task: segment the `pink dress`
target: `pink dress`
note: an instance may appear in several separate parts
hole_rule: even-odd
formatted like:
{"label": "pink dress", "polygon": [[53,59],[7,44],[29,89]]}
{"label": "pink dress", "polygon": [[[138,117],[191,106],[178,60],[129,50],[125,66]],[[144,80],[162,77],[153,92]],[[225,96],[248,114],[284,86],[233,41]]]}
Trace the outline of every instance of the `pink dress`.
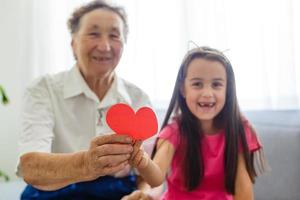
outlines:
{"label": "pink dress", "polygon": [[[197,200],[201,199],[210,200],[232,200],[233,196],[227,193],[225,189],[224,180],[224,162],[225,136],[225,132],[221,131],[213,135],[205,135],[202,141],[202,149],[204,162],[205,164],[204,177],[202,181],[196,189],[192,191],[186,191],[184,187],[184,182],[183,175],[181,170],[183,154],[179,147],[178,149],[180,137],[177,122],[173,122],[164,128],[160,133],[158,137],[164,139],[168,141],[173,145],[175,149],[175,153],[171,165],[171,169],[168,175],[167,180],[167,190],[163,195],[161,199],[166,200]],[[261,148],[261,145],[257,139],[256,135],[251,133],[250,127],[245,123],[245,130],[248,146],[251,152]]]}

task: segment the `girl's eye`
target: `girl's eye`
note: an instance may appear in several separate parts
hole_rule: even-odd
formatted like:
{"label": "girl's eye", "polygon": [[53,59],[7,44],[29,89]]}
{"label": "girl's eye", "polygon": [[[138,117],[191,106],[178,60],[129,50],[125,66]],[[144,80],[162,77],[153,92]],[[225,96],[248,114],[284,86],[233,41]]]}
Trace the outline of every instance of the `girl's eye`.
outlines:
{"label": "girl's eye", "polygon": [[200,82],[193,82],[192,85],[194,87],[201,87],[202,85],[202,83]]}
{"label": "girl's eye", "polygon": [[213,82],[212,84],[213,88],[219,88],[223,86],[224,85],[220,82]]}

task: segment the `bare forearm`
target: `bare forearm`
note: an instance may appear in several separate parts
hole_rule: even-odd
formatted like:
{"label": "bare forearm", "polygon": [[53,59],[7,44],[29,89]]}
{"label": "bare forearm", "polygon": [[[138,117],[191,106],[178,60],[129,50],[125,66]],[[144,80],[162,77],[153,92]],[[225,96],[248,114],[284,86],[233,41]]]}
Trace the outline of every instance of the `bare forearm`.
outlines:
{"label": "bare forearm", "polygon": [[88,179],[85,174],[84,167],[84,161],[83,156],[84,152],[80,152],[72,154],[63,154],[43,153],[34,152],[25,154],[21,158],[20,165],[24,180],[28,183],[39,189],[46,190],[55,190],[76,182],[84,181]]}
{"label": "bare forearm", "polygon": [[123,169],[128,163],[128,159],[133,150],[131,145],[132,139],[124,135],[110,134],[103,136],[98,136],[92,139],[88,150],[74,153],[64,154],[45,153],[33,152],[25,154],[21,157],[20,164],[21,172],[25,181],[37,188],[44,190],[56,190],[73,183],[93,180],[99,177],[115,173]]}
{"label": "bare forearm", "polygon": [[155,187],[159,186],[163,183],[164,179],[164,176],[161,170],[157,164],[156,164],[151,160],[149,160],[148,166],[142,169],[138,169],[138,170],[140,174],[143,178],[151,187]]}

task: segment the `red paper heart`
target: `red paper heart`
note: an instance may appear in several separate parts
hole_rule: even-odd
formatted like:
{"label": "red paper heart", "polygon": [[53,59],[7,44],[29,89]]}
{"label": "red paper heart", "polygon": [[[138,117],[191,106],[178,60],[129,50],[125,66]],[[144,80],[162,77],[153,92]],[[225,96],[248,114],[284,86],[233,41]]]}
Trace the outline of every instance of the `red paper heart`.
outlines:
{"label": "red paper heart", "polygon": [[147,107],[142,107],[135,113],[133,109],[126,104],[120,103],[112,106],[107,112],[106,117],[106,121],[110,128],[118,134],[128,135],[135,139],[140,140],[144,140],[151,137],[157,132],[158,128],[158,124],[156,116],[154,112],[151,108]]}

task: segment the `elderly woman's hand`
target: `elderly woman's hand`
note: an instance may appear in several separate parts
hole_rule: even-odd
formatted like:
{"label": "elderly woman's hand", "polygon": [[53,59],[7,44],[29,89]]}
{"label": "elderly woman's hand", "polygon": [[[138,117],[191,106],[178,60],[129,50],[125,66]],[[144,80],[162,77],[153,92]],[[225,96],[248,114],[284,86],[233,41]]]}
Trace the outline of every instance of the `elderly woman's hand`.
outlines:
{"label": "elderly woman's hand", "polygon": [[128,164],[128,160],[133,150],[131,143],[132,141],[128,136],[122,135],[111,134],[111,135],[100,136],[96,137],[91,141],[89,150],[84,153],[84,172],[87,180],[93,180],[99,177],[115,173],[121,170]]}
{"label": "elderly woman's hand", "polygon": [[121,200],[153,200],[153,198],[148,194],[140,190],[137,190],[128,195],[124,196]]}

